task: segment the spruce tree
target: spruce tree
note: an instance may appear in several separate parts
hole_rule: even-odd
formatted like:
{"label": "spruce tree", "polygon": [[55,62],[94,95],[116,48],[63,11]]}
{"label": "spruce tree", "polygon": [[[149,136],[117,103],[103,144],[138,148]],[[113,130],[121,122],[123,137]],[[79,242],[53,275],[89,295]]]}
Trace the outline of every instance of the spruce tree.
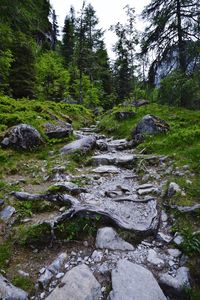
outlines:
{"label": "spruce tree", "polygon": [[151,24],[146,27],[142,41],[142,54],[145,54],[151,50],[156,57],[154,64],[157,62],[159,63],[169,55],[173,48],[177,50],[178,66],[181,71],[185,73],[187,69],[187,48],[188,42],[200,41],[200,0],[152,0],[150,4],[146,6],[142,14],[143,18]]}

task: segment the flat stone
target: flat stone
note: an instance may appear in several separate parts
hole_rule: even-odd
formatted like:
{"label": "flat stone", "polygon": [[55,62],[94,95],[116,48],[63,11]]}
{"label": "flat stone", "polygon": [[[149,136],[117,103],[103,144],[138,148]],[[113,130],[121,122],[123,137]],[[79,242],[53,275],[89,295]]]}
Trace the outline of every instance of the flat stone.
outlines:
{"label": "flat stone", "polygon": [[96,247],[99,248],[103,249],[120,250],[134,250],[134,247],[129,243],[123,240],[116,232],[113,228],[109,227],[105,227],[98,230],[96,240]]}
{"label": "flat stone", "polygon": [[85,264],[75,267],[68,272],[66,274],[62,279],[60,285],[45,299],[50,300],[96,300],[100,299],[101,295],[101,287],[97,280],[95,278],[90,270]]}
{"label": "flat stone", "polygon": [[109,300],[163,300],[167,300],[161,289],[158,284],[153,275],[150,271],[139,265],[130,262],[126,260],[121,260],[117,263],[117,267],[112,272],[112,290],[109,296]]}
{"label": "flat stone", "polygon": [[65,253],[61,253],[48,267],[48,268],[52,273],[57,274],[59,272],[63,265],[65,260],[66,260],[67,256],[67,254]]}
{"label": "flat stone", "polygon": [[79,150],[79,151],[83,153],[87,153],[88,151],[92,150],[95,145],[96,141],[96,138],[93,136],[86,136],[88,137],[84,137],[78,140],[74,141],[70,143],[65,146],[60,150],[61,154],[67,154],[72,153]]}
{"label": "flat stone", "polygon": [[14,207],[10,206],[8,206],[4,208],[0,213],[0,219],[4,221],[8,221],[13,215],[16,211]]}
{"label": "flat stone", "polygon": [[123,155],[120,153],[110,153],[106,154],[102,154],[98,155],[92,157],[92,161],[93,165],[97,166],[102,165],[110,165],[125,166],[129,166],[135,161],[136,157],[132,154],[127,154],[123,153]]}
{"label": "flat stone", "polygon": [[159,267],[164,266],[164,261],[158,257],[158,255],[156,251],[152,249],[150,249],[148,250],[147,261],[150,263],[154,265]]}
{"label": "flat stone", "polygon": [[103,165],[105,166],[100,166],[92,170],[94,173],[98,173],[100,174],[107,173],[111,173],[115,174],[113,173],[118,173],[120,172],[119,168],[115,167],[117,166],[113,166]]}
{"label": "flat stone", "polygon": [[7,300],[11,299],[22,300],[28,300],[28,294],[24,291],[22,289],[18,288],[13,285],[4,277],[0,274],[0,299]]}
{"label": "flat stone", "polygon": [[158,189],[154,187],[150,187],[152,188],[140,189],[138,189],[137,192],[140,196],[145,195],[147,195],[153,193],[157,193],[158,191]]}
{"label": "flat stone", "polygon": [[175,278],[167,273],[165,273],[160,275],[159,280],[160,283],[166,291],[169,291],[176,295],[180,294],[182,292],[187,288],[190,288],[189,275],[189,269],[186,267],[180,267],[177,271]]}
{"label": "flat stone", "polygon": [[54,274],[49,270],[47,269],[45,269],[44,273],[39,277],[38,281],[39,285],[40,285],[44,288],[46,288],[50,282],[53,277]]}

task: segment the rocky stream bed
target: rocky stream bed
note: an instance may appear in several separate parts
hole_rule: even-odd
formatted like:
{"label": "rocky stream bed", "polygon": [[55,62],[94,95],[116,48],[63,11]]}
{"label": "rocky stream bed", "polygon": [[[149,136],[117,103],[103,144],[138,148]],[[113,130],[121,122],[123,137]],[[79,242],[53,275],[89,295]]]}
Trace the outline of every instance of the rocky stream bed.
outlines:
{"label": "rocky stream bed", "polygon": [[[53,186],[51,190],[47,189],[38,193],[32,193],[25,191],[16,191],[11,194],[18,201],[38,201],[43,200],[63,204],[58,211],[48,212],[35,215],[25,220],[26,224],[47,224],[51,229],[51,241],[45,249],[33,248],[20,253],[17,249],[13,255],[18,262],[13,269],[22,276],[33,278],[35,283],[35,294],[29,295],[25,292],[15,287],[2,276],[0,278],[0,299],[28,299],[37,300],[41,299],[56,300],[98,300],[102,299],[119,300],[146,300],[183,299],[185,290],[190,287],[189,269],[187,267],[187,259],[177,247],[183,239],[177,234],[172,233],[173,217],[164,211],[164,189],[173,170],[171,166],[172,163],[168,157],[149,155],[137,152],[127,140],[116,140],[97,134],[95,125],[90,128],[84,128],[76,133],[78,139],[62,148],[59,155],[71,154],[75,149],[86,152],[92,148],[95,149],[89,163],[84,168],[80,168],[77,175],[66,174],[63,167],[55,163],[53,177],[49,178],[44,174]],[[55,230],[56,226],[74,217],[101,218],[103,221],[93,241],[89,240],[69,242],[56,240]],[[8,206],[0,212],[1,217],[12,226],[12,219],[15,214],[15,210],[12,206]],[[169,197],[179,189],[175,183],[171,183],[167,192]],[[84,187],[74,183],[75,180],[84,182]]]}

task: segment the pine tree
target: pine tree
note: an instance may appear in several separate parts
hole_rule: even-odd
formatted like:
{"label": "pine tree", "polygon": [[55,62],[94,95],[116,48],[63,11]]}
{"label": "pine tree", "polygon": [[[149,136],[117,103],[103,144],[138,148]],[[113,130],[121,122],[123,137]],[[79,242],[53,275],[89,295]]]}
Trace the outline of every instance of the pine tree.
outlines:
{"label": "pine tree", "polygon": [[68,65],[72,62],[75,48],[75,34],[76,26],[75,22],[76,22],[75,16],[75,12],[73,6],[72,8],[71,6],[69,15],[66,16],[63,31],[63,36],[61,50],[64,60],[66,66],[70,66]]}
{"label": "pine tree", "polygon": [[123,25],[119,22],[115,25],[110,27],[112,31],[114,31],[118,39],[114,47],[115,52],[117,57],[114,66],[115,84],[118,97],[120,101],[127,97],[129,97],[134,87],[134,72],[136,67],[135,64],[135,47],[138,43],[138,36],[134,26],[135,22],[135,10],[126,5],[127,23]]}
{"label": "pine tree", "polygon": [[168,56],[174,47],[178,54],[178,68],[185,73],[187,69],[187,46],[188,42],[200,41],[200,0],[152,0],[150,4],[146,6],[142,14],[144,19],[150,22],[150,24],[146,29],[142,41],[142,54],[146,54],[151,49],[156,56],[154,63],[154,66],[157,61],[159,63]]}

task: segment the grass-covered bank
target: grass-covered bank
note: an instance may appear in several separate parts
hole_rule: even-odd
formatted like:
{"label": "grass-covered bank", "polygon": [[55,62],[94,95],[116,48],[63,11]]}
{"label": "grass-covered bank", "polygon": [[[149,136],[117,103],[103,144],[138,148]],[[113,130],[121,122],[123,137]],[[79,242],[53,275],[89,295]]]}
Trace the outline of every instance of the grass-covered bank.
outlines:
{"label": "grass-covered bank", "polygon": [[40,132],[46,143],[39,149],[29,153],[27,152],[14,151],[10,149],[6,149],[0,148],[0,172],[1,176],[7,171],[15,173],[15,170],[20,162],[29,160],[35,157],[38,159],[45,159],[49,151],[56,150],[55,144],[67,142],[74,137],[67,138],[60,140],[54,139],[50,139],[45,135],[44,124],[49,123],[56,124],[58,120],[66,122],[72,121],[73,128],[76,129],[89,124],[93,122],[93,116],[91,111],[80,105],[75,105],[55,102],[51,101],[33,100],[24,99],[18,100],[3,96],[0,96],[0,141],[8,127],[23,123],[33,126]]}
{"label": "grass-covered bank", "polygon": [[[173,156],[179,164],[189,164],[196,172],[200,173],[200,111],[193,111],[181,108],[155,104],[156,103],[134,109],[136,108],[129,106],[124,107],[122,106],[114,107],[113,111],[109,111],[103,116],[101,116],[99,126],[102,131],[110,135],[120,138],[131,138],[134,127],[143,116],[150,114],[157,116],[166,121],[170,126],[170,131],[164,135],[146,137],[145,141],[137,147],[145,150],[146,152]],[[125,120],[119,121],[114,115],[119,111],[134,111],[136,115]]]}

